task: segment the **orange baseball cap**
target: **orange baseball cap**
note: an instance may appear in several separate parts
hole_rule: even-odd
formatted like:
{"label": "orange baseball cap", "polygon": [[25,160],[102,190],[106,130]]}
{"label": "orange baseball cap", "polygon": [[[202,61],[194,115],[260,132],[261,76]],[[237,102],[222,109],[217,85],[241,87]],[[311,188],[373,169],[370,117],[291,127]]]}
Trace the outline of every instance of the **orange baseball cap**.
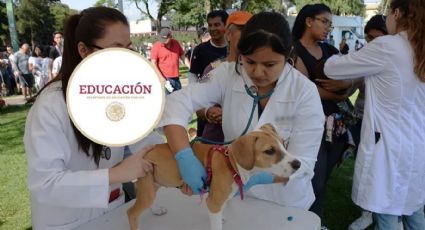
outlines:
{"label": "orange baseball cap", "polygon": [[228,28],[229,25],[233,24],[241,26],[246,24],[248,20],[252,17],[252,14],[246,11],[235,11],[229,15],[228,19],[227,19],[225,27]]}

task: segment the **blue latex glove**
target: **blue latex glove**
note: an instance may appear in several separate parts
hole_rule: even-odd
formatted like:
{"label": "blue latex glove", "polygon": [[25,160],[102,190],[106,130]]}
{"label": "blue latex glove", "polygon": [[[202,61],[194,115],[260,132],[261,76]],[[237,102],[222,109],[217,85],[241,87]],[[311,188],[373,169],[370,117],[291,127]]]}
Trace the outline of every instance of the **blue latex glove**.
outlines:
{"label": "blue latex glove", "polygon": [[[273,183],[275,177],[273,174],[266,172],[262,172],[252,175],[246,184],[244,184],[243,189],[244,192],[246,192],[253,186],[259,184],[269,184]],[[236,194],[233,196],[239,196],[239,189]]]}
{"label": "blue latex glove", "polygon": [[184,182],[189,185],[194,194],[200,194],[202,188],[207,176],[205,169],[201,163],[194,154],[192,149],[189,147],[179,151],[175,156],[175,160],[176,158],[178,164],[179,170]]}

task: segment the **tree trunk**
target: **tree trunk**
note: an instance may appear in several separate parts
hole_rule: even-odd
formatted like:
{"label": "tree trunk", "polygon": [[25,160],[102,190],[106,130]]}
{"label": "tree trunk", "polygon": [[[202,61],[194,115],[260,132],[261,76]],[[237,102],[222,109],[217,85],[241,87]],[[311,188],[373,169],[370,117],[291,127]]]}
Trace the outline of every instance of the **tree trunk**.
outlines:
{"label": "tree trunk", "polygon": [[31,20],[30,23],[30,31],[31,45],[33,49],[35,44],[34,39],[35,41],[34,37],[33,26],[34,26]]}
{"label": "tree trunk", "polygon": [[162,25],[161,20],[161,18],[157,19],[155,19],[154,23],[156,27],[157,34],[159,34],[161,30]]}

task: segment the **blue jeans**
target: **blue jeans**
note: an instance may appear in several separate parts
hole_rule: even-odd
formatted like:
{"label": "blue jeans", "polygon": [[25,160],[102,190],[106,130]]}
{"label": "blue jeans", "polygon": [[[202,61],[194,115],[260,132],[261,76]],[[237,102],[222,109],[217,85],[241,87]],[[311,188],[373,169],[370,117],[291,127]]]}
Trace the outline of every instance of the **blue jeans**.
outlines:
{"label": "blue jeans", "polygon": [[[173,91],[173,92],[179,90],[182,88],[181,83],[179,77],[167,77],[166,80],[169,81],[174,90]],[[165,91],[166,95],[173,93],[171,92],[169,92],[166,88]]]}
{"label": "blue jeans", "polygon": [[398,230],[399,222],[399,221],[403,221],[405,230],[425,230],[425,226],[424,209],[422,208],[420,209],[409,216],[398,216],[394,215],[384,214],[373,213],[373,217],[375,221],[377,230]]}

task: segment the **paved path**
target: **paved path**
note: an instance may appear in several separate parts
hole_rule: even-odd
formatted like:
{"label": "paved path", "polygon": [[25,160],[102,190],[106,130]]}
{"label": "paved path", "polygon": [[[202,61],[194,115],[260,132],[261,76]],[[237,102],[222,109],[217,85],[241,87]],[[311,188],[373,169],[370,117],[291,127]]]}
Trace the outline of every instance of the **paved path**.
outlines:
{"label": "paved path", "polygon": [[3,98],[6,102],[7,105],[22,105],[26,103],[26,100],[25,100],[23,95],[16,95],[12,96],[4,97]]}
{"label": "paved path", "polygon": [[[6,102],[7,105],[21,105],[25,104],[26,100],[25,100],[23,95],[13,95],[15,96],[3,97],[3,98]],[[188,85],[188,79],[186,78],[182,79],[181,80],[182,86],[184,87]]]}

